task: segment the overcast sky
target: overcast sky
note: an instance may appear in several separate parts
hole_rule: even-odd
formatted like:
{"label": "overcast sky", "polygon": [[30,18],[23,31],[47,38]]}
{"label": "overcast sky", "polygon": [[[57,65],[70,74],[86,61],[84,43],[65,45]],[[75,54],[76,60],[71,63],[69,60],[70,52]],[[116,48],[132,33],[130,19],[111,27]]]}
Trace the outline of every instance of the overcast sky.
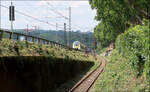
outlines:
{"label": "overcast sky", "polygon": [[[86,31],[91,31],[97,24],[98,23],[94,20],[95,14],[96,16],[96,11],[91,9],[91,8],[88,1],[13,1],[13,5],[14,5],[16,10],[39,19],[45,22],[45,23],[37,21],[28,17],[21,15],[17,13],[15,15],[14,29],[21,29],[26,28],[27,24],[28,24],[30,29],[33,29],[33,26],[39,26],[40,29],[50,29],[55,30],[56,28],[55,26],[57,22],[58,24],[58,30],[62,30],[63,28],[63,24],[66,23],[67,23],[68,26],[68,20],[64,19],[60,14],[66,17],[70,16],[69,15],[69,9],[70,5],[72,7],[71,11],[72,17],[72,30],[80,30],[85,32]],[[1,18],[2,28],[10,29],[10,26],[8,9],[2,7],[1,10]],[[7,6],[7,8],[10,4],[10,1],[1,1],[2,5]],[[52,24],[52,26],[47,24],[48,23]]]}

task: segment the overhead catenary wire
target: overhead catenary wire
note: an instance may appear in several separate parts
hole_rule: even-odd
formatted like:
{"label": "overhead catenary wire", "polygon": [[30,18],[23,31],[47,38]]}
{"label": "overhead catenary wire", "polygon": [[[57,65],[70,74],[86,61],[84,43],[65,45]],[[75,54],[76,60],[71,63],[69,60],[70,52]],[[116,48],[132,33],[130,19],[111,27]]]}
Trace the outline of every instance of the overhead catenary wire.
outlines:
{"label": "overhead catenary wire", "polygon": [[[15,10],[15,12],[22,15],[35,20],[49,25],[52,26],[56,26],[56,25],[45,21],[32,16],[25,13],[21,12],[17,10]],[[0,5],[0,6],[4,8],[9,9],[9,7],[2,5]],[[63,27],[58,26],[58,28],[62,28],[63,30]]]}
{"label": "overhead catenary wire", "polygon": [[[46,1],[48,0],[44,0],[48,3],[46,4],[50,6],[49,9],[60,16],[67,20],[69,20],[69,18],[60,13],[61,12],[56,11],[55,7],[52,6],[54,5],[52,5],[48,2]],[[51,7],[51,8],[50,9],[50,7]]]}
{"label": "overhead catenary wire", "polygon": [[[53,12],[57,14],[63,18],[67,20],[69,20],[69,17],[65,16],[56,10],[56,9],[51,3],[46,0],[43,1],[46,1],[47,5],[51,6],[48,8]],[[73,25],[73,27],[71,27],[71,28],[79,30],[79,29],[82,30],[89,29],[87,28],[83,28],[77,25]],[[71,25],[66,25],[68,27]],[[51,8],[50,9],[50,7],[51,7]]]}
{"label": "overhead catenary wire", "polygon": [[[32,19],[46,24],[51,26],[56,27],[56,24],[49,23],[48,21],[45,21],[32,16],[23,12],[16,10],[15,11],[15,12],[22,15]],[[72,29],[73,27],[73,29],[82,30],[86,28],[82,28],[76,25],[73,25]],[[69,19],[69,18],[65,16],[60,13],[59,13],[55,10],[53,10],[57,12],[57,14],[58,14],[62,16],[64,17],[62,18],[68,19]],[[63,29],[63,25],[59,24],[57,24],[58,28],[59,28]],[[0,6],[4,8],[8,9],[10,8],[4,5],[0,5]],[[49,4],[53,7],[50,3]],[[69,25],[66,26],[69,27]],[[67,29],[69,29],[68,27]]]}

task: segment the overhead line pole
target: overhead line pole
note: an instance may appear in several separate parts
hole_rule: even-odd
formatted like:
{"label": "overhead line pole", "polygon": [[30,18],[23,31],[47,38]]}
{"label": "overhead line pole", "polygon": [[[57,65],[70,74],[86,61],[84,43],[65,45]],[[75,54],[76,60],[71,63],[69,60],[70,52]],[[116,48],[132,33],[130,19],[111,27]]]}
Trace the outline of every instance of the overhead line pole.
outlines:
{"label": "overhead line pole", "polygon": [[26,33],[27,37],[29,35],[28,31],[29,31],[28,25],[27,23]]}
{"label": "overhead line pole", "polygon": [[[1,28],[1,20],[2,22],[1,17],[1,0],[0,1],[0,30]],[[2,38],[3,32],[0,34],[0,41],[1,41],[3,37]],[[1,30],[3,31],[5,30]]]}
{"label": "overhead line pole", "polygon": [[[13,20],[11,20],[11,33],[12,31],[11,39],[13,39]],[[12,0],[11,1],[11,7],[13,5],[12,2]],[[10,17],[12,18],[13,17],[12,13]]]}
{"label": "overhead line pole", "polygon": [[68,47],[70,44],[70,40],[69,37],[70,39],[71,29],[71,7],[69,7],[69,26],[68,39]]}
{"label": "overhead line pole", "polygon": [[39,37],[41,37],[41,34],[39,25],[37,26],[37,30],[39,33]]}
{"label": "overhead line pole", "polygon": [[58,29],[58,24],[56,22],[56,32]]}
{"label": "overhead line pole", "polygon": [[0,1],[0,30],[1,28],[1,0]]}
{"label": "overhead line pole", "polygon": [[58,24],[56,22],[56,37],[58,37],[58,32],[57,34],[58,28]]}
{"label": "overhead line pole", "polygon": [[66,23],[64,23],[64,44],[67,45],[66,32]]}

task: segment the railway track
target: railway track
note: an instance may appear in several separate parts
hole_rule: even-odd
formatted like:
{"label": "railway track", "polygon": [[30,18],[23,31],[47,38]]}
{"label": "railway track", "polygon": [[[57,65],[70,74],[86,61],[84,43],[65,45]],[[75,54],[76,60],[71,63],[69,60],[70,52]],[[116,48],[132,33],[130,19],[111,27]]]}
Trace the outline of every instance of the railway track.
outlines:
{"label": "railway track", "polygon": [[96,69],[91,72],[81,80],[70,90],[68,91],[71,92],[89,92],[89,90],[90,90],[92,86],[95,82],[99,76],[103,71],[106,63],[106,62],[103,58],[101,65],[99,65]]}

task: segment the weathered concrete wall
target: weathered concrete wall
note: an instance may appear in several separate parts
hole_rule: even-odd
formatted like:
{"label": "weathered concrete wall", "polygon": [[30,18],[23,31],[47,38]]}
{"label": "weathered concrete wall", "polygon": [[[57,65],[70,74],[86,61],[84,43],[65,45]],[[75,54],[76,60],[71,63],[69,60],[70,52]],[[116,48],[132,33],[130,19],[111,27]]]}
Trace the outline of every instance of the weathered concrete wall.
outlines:
{"label": "weathered concrete wall", "polygon": [[81,71],[83,71],[93,65],[95,64],[93,62],[79,61],[72,60],[66,59],[59,59],[48,57],[0,57],[0,92],[51,92],[48,90],[50,90],[58,86],[62,83],[63,83],[70,78],[74,77],[76,75]]}

